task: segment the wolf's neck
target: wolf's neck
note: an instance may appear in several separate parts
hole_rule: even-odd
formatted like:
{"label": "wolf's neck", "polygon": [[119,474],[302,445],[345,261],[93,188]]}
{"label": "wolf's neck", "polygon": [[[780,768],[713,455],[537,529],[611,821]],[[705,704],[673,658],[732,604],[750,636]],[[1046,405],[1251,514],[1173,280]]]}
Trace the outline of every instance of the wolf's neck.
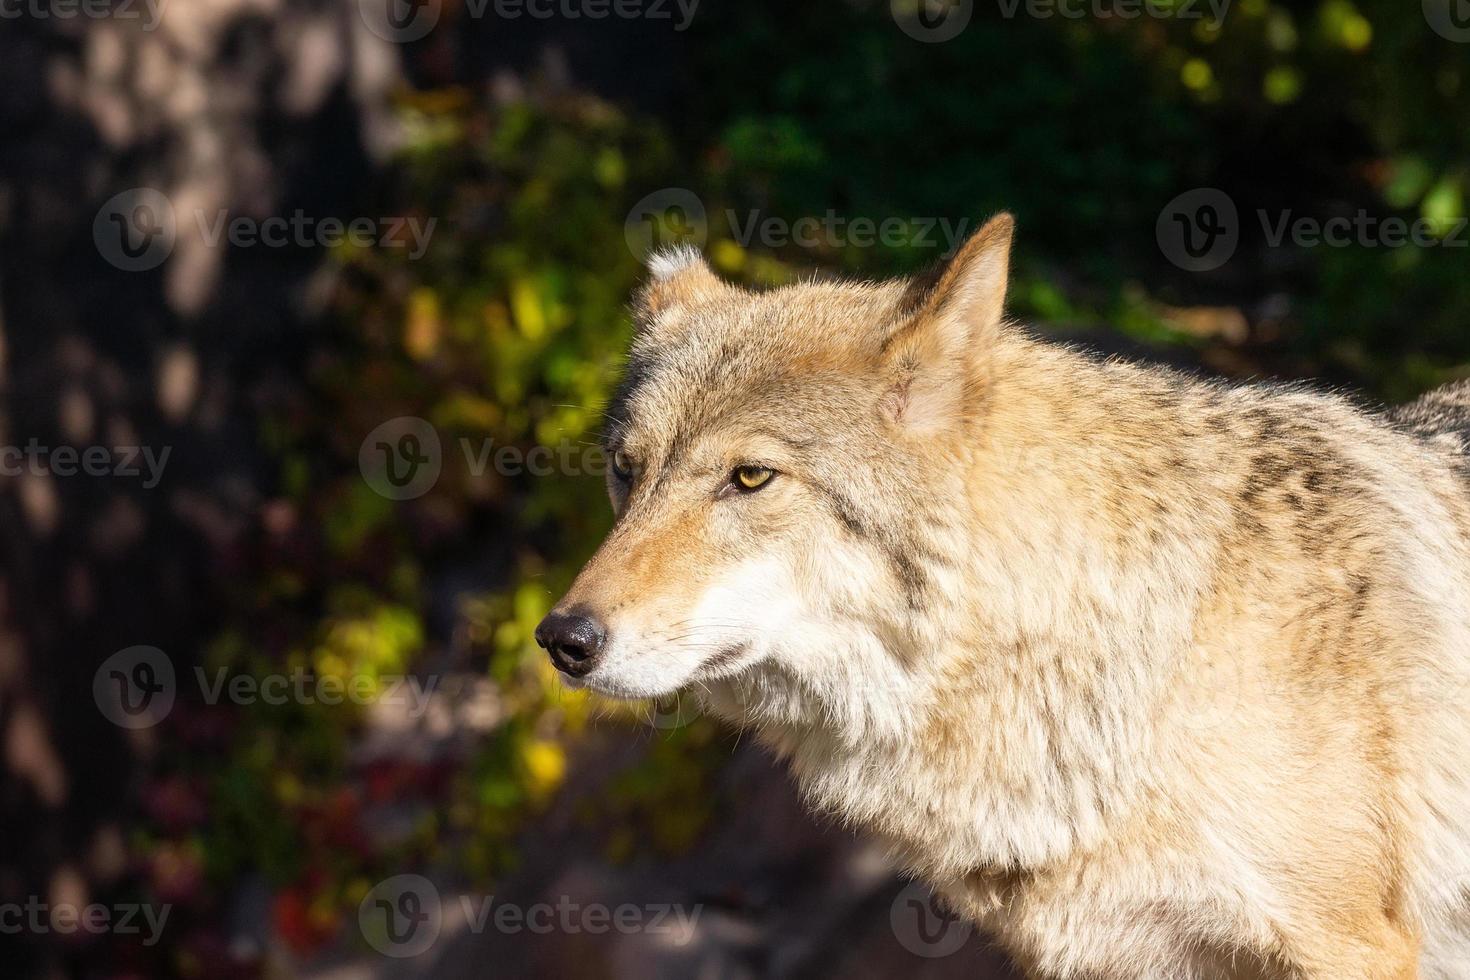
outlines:
{"label": "wolf's neck", "polygon": [[[826,705],[806,705],[799,684],[789,691],[786,716],[763,719],[771,742],[788,755],[804,791],[820,806],[882,833],[923,857],[928,874],[958,873],[978,865],[1037,868],[1103,837],[1105,821],[1134,810],[1147,792],[1147,766],[1169,669],[1159,666],[1187,648],[1198,604],[1208,584],[1191,499],[1160,500],[1150,475],[1184,453],[1168,423],[1173,379],[1121,374],[1070,352],[1010,337],[997,353],[995,386],[970,453],[962,501],[940,500],[920,517],[936,527],[929,541],[947,548],[945,560],[925,569],[932,593],[915,611],[908,638],[922,648],[894,651]],[[880,719],[897,724],[843,728],[848,719]],[[1135,429],[1129,419],[1152,418]]]}

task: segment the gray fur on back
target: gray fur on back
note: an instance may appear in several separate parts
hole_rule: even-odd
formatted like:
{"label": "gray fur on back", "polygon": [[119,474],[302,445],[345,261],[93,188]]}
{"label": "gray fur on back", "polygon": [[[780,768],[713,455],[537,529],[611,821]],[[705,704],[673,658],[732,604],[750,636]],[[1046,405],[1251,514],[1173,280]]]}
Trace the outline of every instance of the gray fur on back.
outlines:
{"label": "gray fur on back", "polygon": [[1393,410],[1389,415],[1392,420],[1427,438],[1438,439],[1450,438],[1456,440],[1462,453],[1470,452],[1470,380],[1463,380],[1430,392],[1416,401]]}

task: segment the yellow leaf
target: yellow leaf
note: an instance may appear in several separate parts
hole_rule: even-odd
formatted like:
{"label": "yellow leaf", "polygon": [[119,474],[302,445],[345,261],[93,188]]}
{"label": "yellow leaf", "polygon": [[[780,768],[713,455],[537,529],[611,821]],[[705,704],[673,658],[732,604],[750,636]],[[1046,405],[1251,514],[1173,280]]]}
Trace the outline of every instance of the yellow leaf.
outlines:
{"label": "yellow leaf", "polygon": [[521,756],[529,778],[531,792],[540,795],[546,795],[559,786],[565,777],[566,765],[565,753],[559,744],[546,740],[537,740],[526,743]]}
{"label": "yellow leaf", "polygon": [[439,299],[431,289],[420,288],[414,291],[409,300],[407,321],[405,329],[404,344],[407,353],[416,360],[424,360],[434,355],[438,349],[442,332]]}
{"label": "yellow leaf", "polygon": [[277,802],[289,806],[299,802],[303,794],[302,786],[295,776],[287,772],[279,772],[274,785]]}
{"label": "yellow leaf", "polygon": [[530,340],[537,340],[545,334],[547,326],[547,315],[539,292],[535,283],[528,279],[520,278],[511,283],[511,305],[513,318],[521,333]]}
{"label": "yellow leaf", "polygon": [[714,245],[712,251],[714,262],[718,269],[728,274],[736,274],[743,270],[746,260],[746,252],[738,243],[730,240],[721,240]]}
{"label": "yellow leaf", "polygon": [[1185,86],[1196,91],[1200,91],[1209,87],[1214,82],[1214,75],[1211,66],[1201,58],[1191,58],[1181,68],[1181,79]]}

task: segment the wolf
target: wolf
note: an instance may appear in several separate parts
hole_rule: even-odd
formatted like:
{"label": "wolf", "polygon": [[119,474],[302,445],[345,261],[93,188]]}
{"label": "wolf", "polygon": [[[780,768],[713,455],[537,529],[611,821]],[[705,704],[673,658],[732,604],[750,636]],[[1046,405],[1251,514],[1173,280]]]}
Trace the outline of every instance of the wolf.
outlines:
{"label": "wolf", "polygon": [[905,869],[994,936],[1035,977],[1115,980],[1243,977],[1315,980],[1465,980],[1470,967],[1470,383],[1446,389],[1393,413],[1299,386],[1227,384],[1157,367],[1104,359],[1035,338],[1004,315],[1014,221],[996,216],[932,276],[887,282],[810,281],[757,292],[724,281],[692,250],[659,253],[633,304],[637,328],[606,430],[613,529],[535,634],[568,683],[619,699],[661,698],[685,691],[785,759],[807,802],[885,843]]}

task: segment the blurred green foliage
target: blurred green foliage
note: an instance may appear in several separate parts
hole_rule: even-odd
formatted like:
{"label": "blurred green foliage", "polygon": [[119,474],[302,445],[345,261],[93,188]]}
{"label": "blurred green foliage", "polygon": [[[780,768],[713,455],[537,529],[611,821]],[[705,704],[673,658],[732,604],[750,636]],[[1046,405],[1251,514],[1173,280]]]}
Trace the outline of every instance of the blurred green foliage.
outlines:
{"label": "blurred green foliage", "polygon": [[[1267,248],[1260,211],[1270,218],[1353,216],[1460,219],[1470,172],[1470,51],[1428,30],[1420,5],[1384,0],[1234,0],[1217,22],[1208,3],[1175,4],[1190,17],[1026,17],[1024,0],[1011,18],[1008,4],[975,3],[975,19],[961,35],[943,44],[923,44],[894,31],[884,4],[717,5],[696,26],[704,40],[693,152],[710,161],[710,185],[736,205],[792,217],[835,209],[844,215],[979,217],[1003,208],[1015,211],[1020,222],[1018,312],[1042,319],[1089,317],[1146,324],[1133,285],[1175,303],[1256,303],[1278,294],[1293,304],[1282,337],[1305,371],[1341,374],[1401,399],[1470,355],[1470,280],[1466,248]],[[1167,263],[1154,242],[1154,224],[1164,204],[1183,190],[1218,186],[1238,203],[1244,228],[1241,252],[1224,270],[1209,276],[1185,274]],[[868,275],[908,270],[933,259],[932,250],[879,248],[802,257]],[[1120,5],[1069,3],[1071,11]]]}

